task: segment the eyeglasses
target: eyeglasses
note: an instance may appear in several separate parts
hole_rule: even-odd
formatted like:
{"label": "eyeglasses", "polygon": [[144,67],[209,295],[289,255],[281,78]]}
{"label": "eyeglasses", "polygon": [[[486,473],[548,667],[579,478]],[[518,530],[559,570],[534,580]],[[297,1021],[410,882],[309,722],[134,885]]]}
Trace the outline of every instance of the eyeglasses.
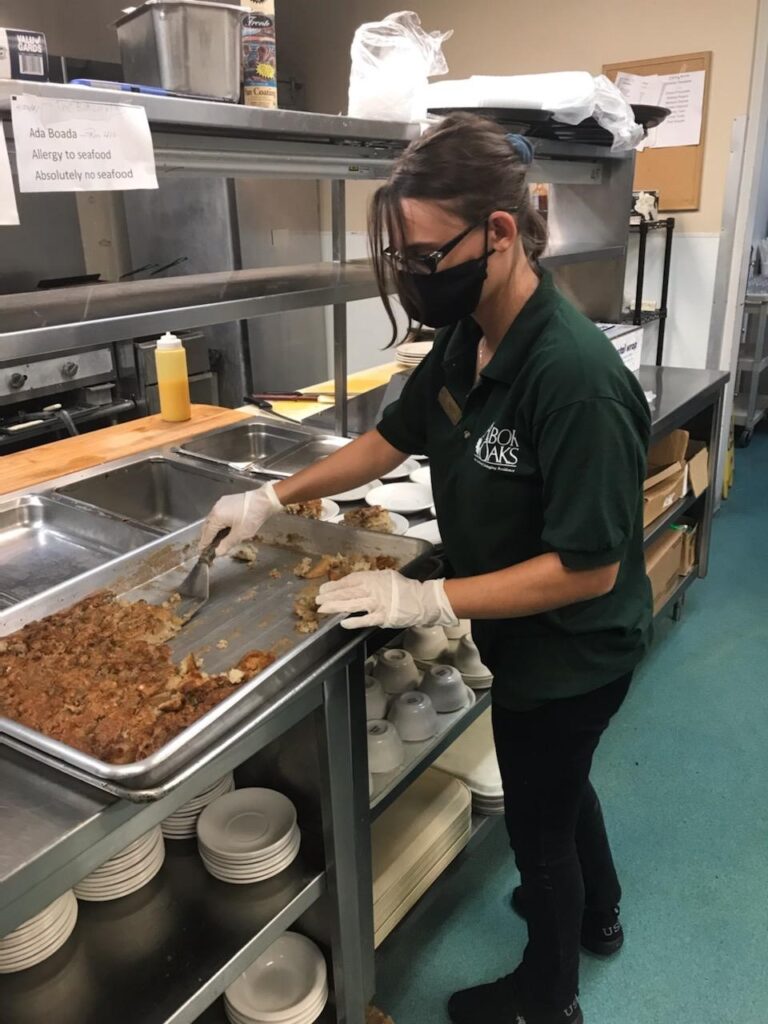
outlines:
{"label": "eyeglasses", "polygon": [[433,274],[437,271],[439,263],[466,237],[473,231],[485,224],[487,229],[487,219],[483,220],[466,228],[443,246],[427,254],[410,255],[399,251],[390,246],[383,249],[382,254],[387,260],[393,264],[397,271],[414,274],[428,275]]}

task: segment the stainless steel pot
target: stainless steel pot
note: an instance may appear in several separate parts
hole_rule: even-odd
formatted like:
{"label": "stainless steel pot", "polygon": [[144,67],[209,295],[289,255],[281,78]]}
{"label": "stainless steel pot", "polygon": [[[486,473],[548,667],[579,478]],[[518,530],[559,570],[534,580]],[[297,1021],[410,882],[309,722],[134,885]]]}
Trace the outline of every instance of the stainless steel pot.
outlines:
{"label": "stainless steel pot", "polygon": [[242,18],[246,10],[237,6],[203,0],[148,0],[115,22],[118,35],[124,74],[127,81],[137,84],[160,87],[169,91],[222,100],[239,102],[241,78],[241,34]]}

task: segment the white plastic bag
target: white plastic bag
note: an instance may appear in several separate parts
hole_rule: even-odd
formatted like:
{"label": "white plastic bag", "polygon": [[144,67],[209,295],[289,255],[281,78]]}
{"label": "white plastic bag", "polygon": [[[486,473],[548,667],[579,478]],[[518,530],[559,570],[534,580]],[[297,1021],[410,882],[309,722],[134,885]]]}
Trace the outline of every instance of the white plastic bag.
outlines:
{"label": "white plastic bag", "polygon": [[426,90],[428,77],[447,73],[448,67],[442,52],[442,43],[452,35],[452,31],[427,33],[422,28],[418,15],[408,10],[388,15],[381,21],[362,24],[355,33],[351,48],[351,66],[348,110],[349,116],[406,122],[423,120],[426,115]]}
{"label": "white plastic bag", "polygon": [[594,77],[587,72],[557,72],[543,74],[511,76],[473,76],[469,79],[440,82],[429,85],[427,92],[429,108],[470,107],[540,109],[551,111],[556,120],[569,125],[577,125],[592,115],[601,126],[610,132],[613,138],[612,150],[616,152],[634,149],[643,139],[643,129],[635,123],[632,109],[616,86],[605,76]]}

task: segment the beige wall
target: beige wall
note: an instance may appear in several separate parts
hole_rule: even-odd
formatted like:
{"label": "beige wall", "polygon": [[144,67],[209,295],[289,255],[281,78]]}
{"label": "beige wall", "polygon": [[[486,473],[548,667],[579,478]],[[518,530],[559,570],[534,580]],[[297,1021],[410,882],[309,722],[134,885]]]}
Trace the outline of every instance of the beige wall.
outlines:
{"label": "beige wall", "polygon": [[[708,50],[713,52],[701,207],[698,212],[681,215],[679,225],[684,231],[713,233],[719,230],[732,120],[747,111],[757,0],[595,0],[546,0],[542,4],[489,0],[472,4],[462,0],[420,0],[416,7],[427,30],[453,28],[456,34],[444,46],[452,77],[465,77],[474,73],[507,74],[584,69],[598,74],[605,63]],[[344,108],[349,64],[349,45],[356,24],[381,16],[398,5],[378,0],[339,0],[318,5],[317,0],[283,0],[284,17],[292,22],[290,37],[294,63],[301,65],[310,109],[335,113]],[[279,40],[279,51],[285,48],[285,38]]]}
{"label": "beige wall", "polygon": [[122,8],[139,0],[4,0],[0,5],[0,24],[4,26],[41,31],[46,34],[49,52],[59,55],[108,61],[118,61],[119,57],[116,34],[113,25]]}

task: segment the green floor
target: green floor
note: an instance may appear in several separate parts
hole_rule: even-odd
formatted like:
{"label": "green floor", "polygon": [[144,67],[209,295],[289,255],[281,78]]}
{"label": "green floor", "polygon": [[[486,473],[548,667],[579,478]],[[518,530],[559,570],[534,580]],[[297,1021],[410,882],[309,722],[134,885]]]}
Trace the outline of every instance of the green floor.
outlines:
{"label": "green floor", "polygon": [[[655,647],[638,675],[627,703],[610,727],[598,752],[593,778],[602,799],[624,888],[623,915],[627,938],[623,951],[610,963],[582,957],[581,997],[587,1024],[766,1024],[768,1020],[768,433],[758,433],[749,448],[737,453],[736,486],[715,521],[710,576],[691,589],[682,623],[663,622]],[[471,854],[457,862],[379,950],[377,1004],[401,1024],[441,1024],[447,1020],[444,1003],[452,990],[502,975],[514,967],[524,944],[524,925],[508,908],[508,896],[517,878],[501,825]]]}

